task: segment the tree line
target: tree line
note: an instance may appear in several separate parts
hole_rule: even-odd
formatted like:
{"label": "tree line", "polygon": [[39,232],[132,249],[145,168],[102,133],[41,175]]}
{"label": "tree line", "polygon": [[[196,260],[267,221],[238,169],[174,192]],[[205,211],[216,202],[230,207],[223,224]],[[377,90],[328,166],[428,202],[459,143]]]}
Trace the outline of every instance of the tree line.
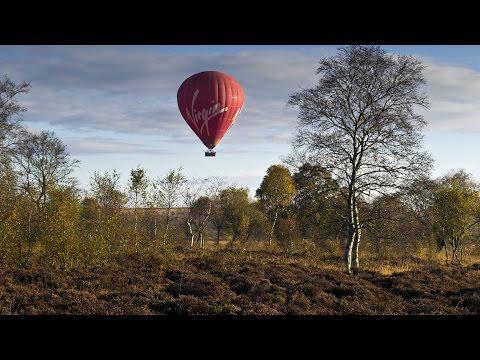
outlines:
{"label": "tree line", "polygon": [[248,189],[229,185],[222,178],[187,179],[182,168],[174,169],[155,179],[150,179],[146,170],[139,166],[131,170],[127,189],[120,186],[120,175],[116,170],[94,173],[87,189],[81,189],[72,173],[79,162],[72,158],[65,145],[53,132],[43,131],[38,133],[27,130],[21,123],[21,116],[26,109],[20,105],[19,98],[30,91],[29,83],[15,83],[7,77],[0,78],[0,263],[26,265],[33,261],[64,268],[105,263],[114,259],[120,254],[157,252],[178,247],[205,248],[207,240],[214,246],[256,245],[269,249],[278,248],[284,251],[312,248],[337,257],[342,253],[347,273],[360,267],[359,248],[377,256],[423,255],[434,256],[443,252],[445,261],[459,263],[464,259],[466,248],[476,252],[480,214],[479,184],[466,171],[458,170],[436,179],[430,176],[434,160],[421,148],[424,119],[417,113],[419,108],[428,108],[427,96],[422,91],[424,66],[417,58],[389,54],[377,46],[350,46],[339,49],[337,55],[321,60],[317,70],[318,82],[314,87],[294,92],[287,103],[299,110],[299,122],[292,152],[282,163],[270,166],[255,194],[249,194]]}

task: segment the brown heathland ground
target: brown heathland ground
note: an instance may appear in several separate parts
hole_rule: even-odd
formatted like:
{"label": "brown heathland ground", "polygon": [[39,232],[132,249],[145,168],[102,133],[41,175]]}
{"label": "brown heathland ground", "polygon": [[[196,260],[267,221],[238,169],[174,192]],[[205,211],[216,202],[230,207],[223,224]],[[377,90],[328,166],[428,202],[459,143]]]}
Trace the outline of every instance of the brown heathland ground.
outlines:
{"label": "brown heathland ground", "polygon": [[[173,252],[158,256],[127,256],[115,263],[86,269],[58,270],[35,266],[24,268],[0,268],[0,314],[246,314],[251,315],[274,314],[313,314],[318,315],[347,314],[480,314],[480,265],[448,266],[413,258],[384,261],[371,259],[365,262],[366,269],[379,269],[383,271],[363,270],[355,275],[345,275],[338,266],[339,259],[318,259],[300,254],[288,255],[264,251],[202,250]],[[390,272],[397,269],[402,272]]]}

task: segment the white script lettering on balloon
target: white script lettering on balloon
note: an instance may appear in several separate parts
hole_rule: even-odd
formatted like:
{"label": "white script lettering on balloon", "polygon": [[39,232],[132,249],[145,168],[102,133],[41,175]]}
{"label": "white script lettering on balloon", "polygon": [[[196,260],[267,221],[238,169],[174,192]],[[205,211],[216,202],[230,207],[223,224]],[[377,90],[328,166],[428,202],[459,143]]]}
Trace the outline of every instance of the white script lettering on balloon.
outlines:
{"label": "white script lettering on balloon", "polygon": [[[198,88],[194,93],[192,100],[191,109],[190,113],[188,108],[186,108],[186,113],[189,120],[193,123],[197,130],[199,130],[201,134],[204,128],[206,128],[207,135],[210,136],[208,124],[209,120],[221,113],[228,111],[228,107],[220,108],[220,103],[217,102],[210,107],[199,110],[194,109],[195,102],[199,93]],[[203,122],[199,129],[199,124],[203,121]]]}

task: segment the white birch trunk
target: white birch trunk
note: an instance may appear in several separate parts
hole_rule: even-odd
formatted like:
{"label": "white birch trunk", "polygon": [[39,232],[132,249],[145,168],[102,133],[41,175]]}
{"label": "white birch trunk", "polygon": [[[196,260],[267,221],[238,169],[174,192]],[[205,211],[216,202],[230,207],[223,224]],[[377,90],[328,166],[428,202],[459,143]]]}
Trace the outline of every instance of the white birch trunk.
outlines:
{"label": "white birch trunk", "polygon": [[352,264],[354,269],[358,269],[359,267],[359,246],[361,234],[360,224],[359,223],[358,210],[356,204],[354,204],[354,226],[355,230],[353,246],[352,252],[353,258],[353,264]]}
{"label": "white birch trunk", "polygon": [[344,256],[345,268],[346,273],[351,274],[352,262],[352,256],[354,240],[355,236],[355,232],[352,225],[350,225],[349,234],[347,245],[346,247]]}

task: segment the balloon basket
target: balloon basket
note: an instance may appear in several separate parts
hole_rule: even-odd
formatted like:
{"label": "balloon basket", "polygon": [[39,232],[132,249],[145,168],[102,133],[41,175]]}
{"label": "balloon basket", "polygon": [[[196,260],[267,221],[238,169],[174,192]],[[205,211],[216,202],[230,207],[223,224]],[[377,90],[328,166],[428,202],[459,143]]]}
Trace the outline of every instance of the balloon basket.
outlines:
{"label": "balloon basket", "polygon": [[206,158],[208,156],[215,156],[216,154],[214,151],[210,150],[208,151],[206,151],[205,154]]}

